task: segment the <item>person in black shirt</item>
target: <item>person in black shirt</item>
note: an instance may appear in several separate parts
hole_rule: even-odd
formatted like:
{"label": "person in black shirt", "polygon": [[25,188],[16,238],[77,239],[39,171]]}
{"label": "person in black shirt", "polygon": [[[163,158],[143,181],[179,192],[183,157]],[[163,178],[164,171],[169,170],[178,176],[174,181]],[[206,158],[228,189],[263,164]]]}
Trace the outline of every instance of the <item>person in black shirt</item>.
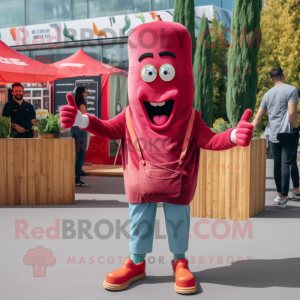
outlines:
{"label": "person in black shirt", "polygon": [[13,101],[7,102],[4,106],[2,116],[9,117],[11,118],[11,127],[18,132],[15,138],[36,138],[37,132],[31,128],[36,125],[36,116],[35,111],[33,105],[23,100],[24,91],[23,86],[19,83],[14,83],[12,86],[13,91],[12,93],[14,98]]}

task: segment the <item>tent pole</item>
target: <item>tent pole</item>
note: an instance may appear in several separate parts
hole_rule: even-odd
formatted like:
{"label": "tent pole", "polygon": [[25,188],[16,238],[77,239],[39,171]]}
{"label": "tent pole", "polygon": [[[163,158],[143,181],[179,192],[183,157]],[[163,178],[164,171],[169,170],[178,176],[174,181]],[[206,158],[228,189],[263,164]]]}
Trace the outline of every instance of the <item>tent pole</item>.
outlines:
{"label": "tent pole", "polygon": [[120,150],[121,144],[121,140],[119,140],[119,142],[117,152],[115,157],[114,164],[115,166]]}

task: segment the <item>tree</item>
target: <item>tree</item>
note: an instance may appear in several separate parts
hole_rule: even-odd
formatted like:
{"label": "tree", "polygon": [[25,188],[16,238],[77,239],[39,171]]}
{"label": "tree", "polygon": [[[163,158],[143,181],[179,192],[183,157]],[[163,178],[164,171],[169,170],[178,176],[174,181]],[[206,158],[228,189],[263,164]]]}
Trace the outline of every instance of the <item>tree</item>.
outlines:
{"label": "tree", "polygon": [[175,0],[174,9],[173,18],[173,22],[176,22],[181,24],[185,26],[185,0]]}
{"label": "tree", "polygon": [[[262,42],[260,50],[258,56],[258,74],[257,99],[255,109],[251,119],[253,119],[259,108],[262,99],[264,95],[270,88],[274,86],[270,79],[269,73],[272,67],[279,66],[278,53],[278,47],[280,40],[280,36],[282,33],[279,23],[279,18],[281,14],[282,8],[282,0],[266,0],[263,9],[261,13],[261,23],[260,23],[262,38]],[[264,125],[266,125],[268,118],[267,113],[263,118]],[[269,4],[266,6],[267,2]]]}
{"label": "tree", "polygon": [[[224,76],[223,72],[228,58],[228,50],[223,45],[227,43],[226,39],[222,34],[220,35],[225,28],[225,25],[221,22],[217,22],[215,11],[214,13],[214,17],[211,22],[211,26],[212,30],[211,35],[211,44],[216,45],[212,47],[213,65],[213,122],[217,119],[221,118],[228,122],[226,110],[226,91],[227,85]],[[219,43],[219,36],[222,36],[222,43]]]}
{"label": "tree", "polygon": [[210,127],[212,127],[212,121],[213,99],[213,80],[212,69],[213,65],[212,58],[211,42],[211,38],[209,30],[208,20],[204,14],[200,20],[199,31],[199,36],[197,40],[197,45],[194,62],[193,68],[194,82],[195,87],[194,104],[194,108],[201,112],[202,120]]}
{"label": "tree", "polygon": [[228,84],[226,98],[226,107],[228,119],[233,126],[236,126],[240,120],[244,112],[247,108],[254,109],[256,102],[256,98],[258,79],[257,67],[258,65],[258,53],[261,41],[260,22],[260,18],[262,6],[262,0],[236,0],[233,8],[232,25],[232,33],[233,37],[230,47],[228,59],[228,66],[229,70],[228,79]]}
{"label": "tree", "polygon": [[194,0],[186,0],[185,3],[185,26],[188,30],[191,36],[192,40],[192,62],[194,62],[194,58],[196,45],[195,28],[195,15]]}
{"label": "tree", "polygon": [[[293,85],[300,91],[300,62],[299,58],[300,52],[300,0],[266,0],[261,15],[261,19],[262,43],[258,58],[258,67],[259,71],[257,99],[255,110],[257,112],[264,94],[275,85],[270,80],[269,73],[272,67],[281,66],[286,76],[286,83]],[[300,125],[300,113],[299,115],[298,125]],[[265,124],[267,120],[267,115],[264,119]]]}
{"label": "tree", "polygon": [[284,71],[287,78],[288,83],[295,86],[300,90],[300,62],[299,58],[300,52],[300,0],[287,0],[284,4],[280,24],[284,33],[280,38],[280,45],[279,49],[278,58],[280,64]]}
{"label": "tree", "polygon": [[194,61],[194,57],[196,41],[195,34],[195,17],[194,0],[176,0],[175,3],[174,7],[173,22],[176,22],[181,24],[185,26],[189,32],[191,36],[193,48],[192,49],[192,62]]}

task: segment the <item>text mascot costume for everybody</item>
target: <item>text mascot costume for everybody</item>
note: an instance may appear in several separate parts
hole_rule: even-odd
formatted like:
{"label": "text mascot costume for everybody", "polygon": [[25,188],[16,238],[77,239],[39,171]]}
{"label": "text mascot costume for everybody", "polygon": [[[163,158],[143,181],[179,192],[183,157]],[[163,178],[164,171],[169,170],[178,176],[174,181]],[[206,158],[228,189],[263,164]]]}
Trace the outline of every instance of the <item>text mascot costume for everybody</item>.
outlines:
{"label": "text mascot costume for everybody", "polygon": [[253,111],[247,109],[237,127],[218,134],[211,131],[202,120],[200,113],[192,108],[194,96],[194,86],[192,64],[192,46],[191,37],[186,27],[174,22],[163,22],[159,17],[157,21],[137,26],[128,39],[129,63],[129,78],[128,82],[129,106],[112,120],[102,121],[94,116],[80,113],[71,94],[66,95],[69,105],[61,107],[61,123],[63,128],[78,126],[83,130],[113,140],[122,139],[122,159],[126,194],[129,202],[130,224],[130,246],[131,258],[127,257],[122,267],[108,274],[103,284],[107,290],[121,290],[127,288],[131,282],[146,277],[145,255],[152,252],[153,237],[157,203],[162,201],[164,210],[170,251],[175,255],[171,263],[175,277],[175,291],[184,294],[196,293],[197,287],[193,274],[190,272],[185,254],[188,249],[190,218],[190,209],[189,204],[193,199],[196,187],[199,164],[200,148],[211,150],[226,150],[237,145],[249,146],[253,132],[253,124],[247,123]]}

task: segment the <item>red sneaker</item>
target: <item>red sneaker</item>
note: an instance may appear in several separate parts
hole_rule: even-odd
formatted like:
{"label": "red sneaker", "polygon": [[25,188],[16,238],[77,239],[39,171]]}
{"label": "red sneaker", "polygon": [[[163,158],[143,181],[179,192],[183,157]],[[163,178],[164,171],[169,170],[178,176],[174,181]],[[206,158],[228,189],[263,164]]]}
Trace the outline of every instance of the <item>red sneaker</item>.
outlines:
{"label": "red sneaker", "polygon": [[188,265],[188,260],[186,259],[180,258],[174,264],[174,260],[171,261],[173,269],[173,274],[175,278],[175,284],[174,288],[177,293],[184,294],[191,294],[196,292],[197,290],[197,286],[193,275],[190,271]]}
{"label": "red sneaker", "polygon": [[138,264],[134,264],[131,259],[127,257],[122,267],[118,269],[107,274],[106,279],[103,283],[104,288],[108,289],[109,290],[122,290],[127,288],[132,282],[146,277],[146,273],[145,270],[146,264],[145,260],[142,262]]}

